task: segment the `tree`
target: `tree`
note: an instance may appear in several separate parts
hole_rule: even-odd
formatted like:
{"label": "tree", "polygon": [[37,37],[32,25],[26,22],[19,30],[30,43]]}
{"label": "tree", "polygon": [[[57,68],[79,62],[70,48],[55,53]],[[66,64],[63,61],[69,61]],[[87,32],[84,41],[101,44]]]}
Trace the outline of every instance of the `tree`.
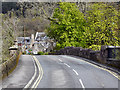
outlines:
{"label": "tree", "polygon": [[17,2],[2,2],[2,13],[4,13],[4,14],[13,9],[16,10],[20,7],[18,5],[17,7]]}
{"label": "tree", "polygon": [[83,40],[84,36],[83,36],[84,34],[82,33],[86,32],[84,30],[86,22],[85,23],[84,14],[81,12],[80,12],[75,3],[64,2],[60,2],[59,5],[59,7],[55,9],[55,11],[52,18],[51,22],[50,26],[51,25],[49,29],[48,30],[48,36],[54,39],[57,43],[57,49],[63,48],[69,46],[73,46],[77,47],[80,46],[84,47],[85,45],[85,40]]}
{"label": "tree", "polygon": [[1,14],[2,18],[2,43],[3,41],[2,46],[2,59],[4,63],[4,60],[7,60],[9,56],[9,49],[14,43],[14,41],[19,34],[21,32],[18,31],[19,25],[18,24],[20,20],[18,19],[14,11],[15,10],[10,11],[6,14]]}
{"label": "tree", "polygon": [[117,46],[118,44],[118,38],[116,34],[116,31],[114,30],[118,29],[118,11],[114,8],[112,7],[114,6],[110,6],[102,3],[94,3],[96,4],[92,4],[90,7],[90,11],[89,9],[86,13],[87,26],[85,31],[86,31],[85,35],[86,37],[88,46],[95,45],[112,45]]}

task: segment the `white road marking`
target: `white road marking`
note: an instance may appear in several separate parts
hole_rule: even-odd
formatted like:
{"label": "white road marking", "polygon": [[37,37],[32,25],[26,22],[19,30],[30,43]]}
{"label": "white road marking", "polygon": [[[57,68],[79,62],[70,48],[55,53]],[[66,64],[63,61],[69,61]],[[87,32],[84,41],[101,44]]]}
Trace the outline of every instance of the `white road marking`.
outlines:
{"label": "white road marking", "polygon": [[61,61],[63,60],[59,59],[60,62],[63,62]]}
{"label": "white road marking", "polygon": [[67,58],[72,58],[86,63],[100,69],[108,72],[115,77],[120,80],[120,75],[119,75],[116,73],[103,67],[101,67],[89,62],[81,59],[76,59],[76,58],[65,55],[66,56],[61,56]]}
{"label": "white road marking", "polygon": [[83,89],[84,90],[85,90],[85,86],[83,84],[82,80],[80,78],[79,81]]}
{"label": "white road marking", "polygon": [[[35,72],[33,76],[26,86],[23,88],[29,88],[31,84],[35,78],[37,73],[37,69],[35,63],[35,61],[32,62],[34,62]],[[32,59],[33,61],[33,56]]]}
{"label": "white road marking", "polygon": [[64,63],[66,66],[70,68],[70,66],[68,64]]}
{"label": "white road marking", "polygon": [[[42,78],[43,75],[43,71],[40,64],[38,60],[34,55],[33,57],[37,64],[39,71],[39,75],[37,79],[34,83],[32,87],[31,88],[37,88],[37,87],[39,83]],[[33,89],[31,89],[31,90],[32,90]]]}
{"label": "white road marking", "polygon": [[73,69],[73,70],[77,76],[78,75],[79,75],[76,70]]}

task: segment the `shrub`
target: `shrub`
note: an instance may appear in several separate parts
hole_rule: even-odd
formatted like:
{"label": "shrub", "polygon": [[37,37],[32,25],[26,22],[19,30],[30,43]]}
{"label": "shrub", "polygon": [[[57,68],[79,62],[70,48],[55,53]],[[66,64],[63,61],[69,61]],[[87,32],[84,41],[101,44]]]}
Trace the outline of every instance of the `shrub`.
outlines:
{"label": "shrub", "polygon": [[44,55],[48,55],[48,52],[47,52],[45,53],[44,54]]}
{"label": "shrub", "polygon": [[39,53],[38,51],[38,55],[44,55],[44,52],[40,51]]}
{"label": "shrub", "polygon": [[92,45],[88,47],[93,50],[94,50],[94,51],[102,49],[101,48],[101,46],[99,45]]}
{"label": "shrub", "polygon": [[27,53],[26,52],[22,52],[23,55]]}

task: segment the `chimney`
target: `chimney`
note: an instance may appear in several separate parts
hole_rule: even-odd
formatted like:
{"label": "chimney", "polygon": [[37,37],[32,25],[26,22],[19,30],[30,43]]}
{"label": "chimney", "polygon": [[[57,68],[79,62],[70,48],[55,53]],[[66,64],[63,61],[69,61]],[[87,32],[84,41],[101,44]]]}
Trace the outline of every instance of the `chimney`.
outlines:
{"label": "chimney", "polygon": [[30,47],[31,49],[34,42],[34,34],[31,34],[31,40]]}

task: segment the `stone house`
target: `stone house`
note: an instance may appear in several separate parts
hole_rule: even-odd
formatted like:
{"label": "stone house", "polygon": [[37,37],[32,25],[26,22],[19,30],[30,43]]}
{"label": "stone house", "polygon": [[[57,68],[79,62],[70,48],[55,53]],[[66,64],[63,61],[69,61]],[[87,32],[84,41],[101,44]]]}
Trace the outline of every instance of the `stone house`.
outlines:
{"label": "stone house", "polygon": [[18,37],[17,40],[19,49],[21,49],[23,53],[26,49],[27,50],[31,49],[33,54],[36,54],[41,51],[42,52],[48,52],[52,51],[56,44],[57,43],[54,43],[53,39],[50,39],[49,36],[48,38],[44,32],[36,32],[35,38],[33,33],[32,35],[31,33],[31,37]]}

